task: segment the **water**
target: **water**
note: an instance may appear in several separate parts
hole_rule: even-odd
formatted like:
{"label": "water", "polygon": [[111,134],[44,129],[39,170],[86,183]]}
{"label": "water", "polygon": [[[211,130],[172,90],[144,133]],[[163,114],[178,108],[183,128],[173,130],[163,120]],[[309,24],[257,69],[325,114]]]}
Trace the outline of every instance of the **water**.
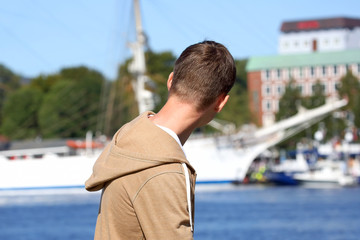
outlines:
{"label": "water", "polygon": [[[304,240],[310,239],[325,240],[360,240],[360,188],[346,188],[312,189],[297,187],[273,187],[243,186],[236,187],[206,190],[201,190],[196,192],[195,239],[200,240],[238,239],[265,240],[269,239]],[[79,190],[61,190],[43,191],[0,192],[0,240],[30,240],[73,239],[84,240],[92,239],[98,209],[99,193],[89,194]]]}

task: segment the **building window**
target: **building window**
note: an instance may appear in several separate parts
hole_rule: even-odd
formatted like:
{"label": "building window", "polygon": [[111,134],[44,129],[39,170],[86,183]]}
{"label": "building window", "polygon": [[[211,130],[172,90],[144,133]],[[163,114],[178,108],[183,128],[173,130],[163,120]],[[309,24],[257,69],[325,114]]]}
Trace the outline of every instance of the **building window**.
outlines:
{"label": "building window", "polygon": [[279,69],[277,69],[277,79],[280,79],[281,77],[281,70]]}
{"label": "building window", "polygon": [[313,77],[315,76],[315,69],[312,65],[310,68],[310,76]]}
{"label": "building window", "polygon": [[266,70],[265,74],[266,80],[269,80],[270,78],[270,70]]}
{"label": "building window", "polygon": [[272,101],[270,100],[264,100],[262,101],[263,105],[263,112],[268,112],[272,110]]}
{"label": "building window", "polygon": [[277,93],[278,95],[282,95],[283,91],[282,87],[283,86],[279,85],[277,87]]}
{"label": "building window", "polygon": [[326,76],[326,66],[322,66],[322,76]]}
{"label": "building window", "polygon": [[333,69],[333,73],[335,77],[338,73],[338,70],[337,65],[334,65]]}
{"label": "building window", "polygon": [[290,67],[288,70],[288,79],[291,79],[292,78],[291,69]]}
{"label": "building window", "polygon": [[266,103],[266,110],[269,111],[271,110],[271,101],[267,100]]}
{"label": "building window", "polygon": [[268,85],[264,85],[264,87],[263,92],[265,96],[267,96],[271,95],[271,87]]}
{"label": "building window", "polygon": [[271,89],[268,85],[266,88],[266,94],[269,95],[271,94]]}

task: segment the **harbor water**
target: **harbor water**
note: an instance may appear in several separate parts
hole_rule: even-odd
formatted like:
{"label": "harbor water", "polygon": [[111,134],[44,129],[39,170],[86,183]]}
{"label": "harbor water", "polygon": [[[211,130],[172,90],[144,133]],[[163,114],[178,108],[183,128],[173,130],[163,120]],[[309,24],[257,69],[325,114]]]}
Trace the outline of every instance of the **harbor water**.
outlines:
{"label": "harbor water", "polygon": [[[236,187],[211,187],[206,189],[199,187],[196,193],[195,214],[195,239],[200,240],[239,239],[264,240],[268,239],[305,240],[315,239],[320,240],[360,240],[360,188],[328,188],[324,189],[297,187],[253,186],[238,186]],[[71,239],[85,240],[92,239],[94,231],[100,195],[99,193],[88,193],[79,189],[72,189],[60,190],[0,191],[0,239],[7,240],[30,240]]]}

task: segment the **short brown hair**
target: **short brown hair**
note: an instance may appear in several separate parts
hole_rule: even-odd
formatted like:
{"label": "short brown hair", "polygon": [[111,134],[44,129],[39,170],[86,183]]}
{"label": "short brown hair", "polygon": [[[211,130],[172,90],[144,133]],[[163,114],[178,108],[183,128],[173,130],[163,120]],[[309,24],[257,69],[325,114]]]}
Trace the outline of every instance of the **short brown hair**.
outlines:
{"label": "short brown hair", "polygon": [[180,98],[182,101],[194,103],[196,106],[197,110],[202,110],[211,105],[215,101],[217,97],[223,94],[227,94],[231,89],[235,81],[236,71],[234,60],[227,48],[221,44],[213,41],[204,41],[199,43],[192,45],[185,49],[175,63],[173,79],[171,87],[169,92],[170,96],[173,94]]}

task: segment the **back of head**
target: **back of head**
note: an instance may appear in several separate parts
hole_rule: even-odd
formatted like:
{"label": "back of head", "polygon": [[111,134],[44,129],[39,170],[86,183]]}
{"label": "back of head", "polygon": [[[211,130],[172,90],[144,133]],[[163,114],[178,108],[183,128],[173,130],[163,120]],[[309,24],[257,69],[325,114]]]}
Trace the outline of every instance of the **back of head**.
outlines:
{"label": "back of head", "polygon": [[234,60],[232,56],[229,52],[226,47],[219,43],[212,41],[205,41],[190,46],[184,50],[176,62],[174,68],[174,72],[172,84],[169,93],[170,93],[170,97],[174,95],[184,102],[194,104],[197,110],[199,111],[203,110],[209,106],[222,94],[226,95],[231,89],[235,81],[236,72]]}

